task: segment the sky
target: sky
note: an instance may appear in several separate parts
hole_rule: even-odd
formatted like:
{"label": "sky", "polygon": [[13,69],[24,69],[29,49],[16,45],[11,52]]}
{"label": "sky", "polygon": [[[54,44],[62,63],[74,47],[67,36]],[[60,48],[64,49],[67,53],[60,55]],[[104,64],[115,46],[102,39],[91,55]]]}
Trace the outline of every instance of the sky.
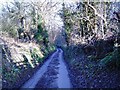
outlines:
{"label": "sky", "polygon": [[[64,1],[64,2],[76,2],[76,1],[85,1],[85,0],[52,0],[52,1],[54,1],[54,2],[63,2]],[[15,0],[0,0],[0,8],[2,4],[6,3],[6,2],[11,2]],[[116,1],[116,2],[120,2],[120,0],[90,0],[90,1],[111,1],[113,2]],[[29,1],[45,1],[45,0],[29,0]],[[18,0],[18,1],[28,1],[28,0]],[[46,0],[46,1],[51,1],[51,0]],[[17,0],[16,0],[17,1]]]}
{"label": "sky", "polygon": [[6,3],[6,2],[10,2],[14,0],[0,0],[0,10],[2,6],[2,5]]}
{"label": "sky", "polygon": [[[79,0],[46,0],[47,1],[60,2],[64,2],[62,1],[67,2],[72,2],[70,3],[75,2]],[[3,6],[6,2],[10,3],[8,2],[13,2],[14,0],[4,0],[0,0],[0,11],[2,7],[2,4]],[[26,2],[31,1],[35,2],[40,1],[46,1],[44,0],[16,0],[14,1],[25,1]]]}
{"label": "sky", "polygon": [[[7,2],[11,2],[15,0],[0,0],[0,4]],[[76,0],[64,0],[64,2],[74,2],[78,0]],[[63,2],[63,0],[53,0],[51,1],[58,2]],[[31,1],[43,1],[45,0],[28,0]],[[27,0],[19,0],[22,1],[29,1]],[[47,0],[45,1],[50,1],[51,0]]]}

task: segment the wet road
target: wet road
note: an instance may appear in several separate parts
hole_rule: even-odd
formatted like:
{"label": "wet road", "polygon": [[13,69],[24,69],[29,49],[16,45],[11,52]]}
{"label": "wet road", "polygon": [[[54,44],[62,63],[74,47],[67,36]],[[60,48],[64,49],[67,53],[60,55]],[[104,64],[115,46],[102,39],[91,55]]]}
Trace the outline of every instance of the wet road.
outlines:
{"label": "wet road", "polygon": [[56,49],[58,50],[49,57],[49,58],[39,70],[38,68],[38,70],[33,76],[33,77],[28,80],[22,87],[23,88],[34,88],[32,89],[37,88],[70,88],[72,87],[69,76],[68,75],[68,71],[66,66],[64,62],[63,55],[63,51],[60,49]]}

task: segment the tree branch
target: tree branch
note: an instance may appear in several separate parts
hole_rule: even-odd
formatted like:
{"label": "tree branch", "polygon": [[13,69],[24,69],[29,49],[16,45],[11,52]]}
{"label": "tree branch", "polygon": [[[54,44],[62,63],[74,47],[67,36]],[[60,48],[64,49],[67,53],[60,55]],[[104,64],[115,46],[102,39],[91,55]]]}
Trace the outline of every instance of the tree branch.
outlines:
{"label": "tree branch", "polygon": [[89,3],[89,0],[87,4],[87,5],[93,9],[95,13],[95,15],[96,15],[102,19],[105,23],[107,26],[107,22],[105,17],[102,17],[104,16],[98,13],[96,8]]}

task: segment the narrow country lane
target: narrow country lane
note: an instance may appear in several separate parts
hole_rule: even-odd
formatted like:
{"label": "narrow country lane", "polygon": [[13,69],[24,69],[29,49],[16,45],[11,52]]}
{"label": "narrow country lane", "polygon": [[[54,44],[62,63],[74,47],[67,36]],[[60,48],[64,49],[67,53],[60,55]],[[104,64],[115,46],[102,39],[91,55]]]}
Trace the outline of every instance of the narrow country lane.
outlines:
{"label": "narrow country lane", "polygon": [[21,88],[34,88],[32,89],[37,88],[71,88],[72,86],[70,82],[70,77],[69,79],[67,68],[64,62],[63,55],[63,51],[61,49],[57,49],[57,51],[50,56],[50,57],[40,69],[34,74],[32,78],[27,81]]}

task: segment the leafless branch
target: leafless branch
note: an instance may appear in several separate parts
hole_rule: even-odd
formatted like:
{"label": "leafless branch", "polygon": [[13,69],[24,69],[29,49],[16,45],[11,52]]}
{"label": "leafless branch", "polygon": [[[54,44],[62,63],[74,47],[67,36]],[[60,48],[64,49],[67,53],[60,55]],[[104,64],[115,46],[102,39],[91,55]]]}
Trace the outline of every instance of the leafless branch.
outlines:
{"label": "leafless branch", "polygon": [[88,0],[87,5],[93,9],[95,13],[95,15],[96,15],[102,19],[105,23],[107,26],[107,22],[105,17],[102,17],[104,16],[98,13],[96,8],[90,4],[89,0]]}

